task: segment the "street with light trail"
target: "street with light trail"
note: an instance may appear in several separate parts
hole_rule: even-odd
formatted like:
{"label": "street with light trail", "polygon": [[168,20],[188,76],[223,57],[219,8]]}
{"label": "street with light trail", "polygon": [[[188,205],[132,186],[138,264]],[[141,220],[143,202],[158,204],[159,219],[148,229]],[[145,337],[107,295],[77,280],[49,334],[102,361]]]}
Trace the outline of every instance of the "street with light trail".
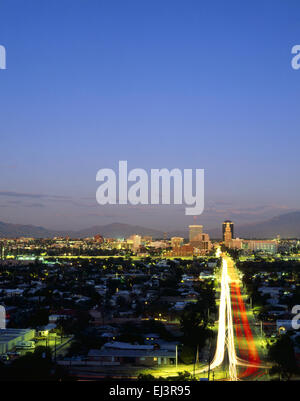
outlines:
{"label": "street with light trail", "polygon": [[[218,329],[215,349],[213,358],[209,363],[203,366],[192,367],[188,366],[168,367],[147,371],[156,377],[172,377],[176,378],[178,372],[186,370],[192,373],[196,378],[213,377],[217,380],[228,380],[232,381],[243,380],[261,380],[266,378],[266,372],[267,366],[261,360],[259,347],[261,340],[254,330],[253,315],[251,320],[251,311],[246,308],[241,288],[241,281],[239,277],[238,271],[231,257],[223,253],[218,248],[216,256],[222,259],[221,267],[220,286],[220,293],[218,317]],[[108,378],[104,373],[91,372],[77,371],[77,378],[88,378],[91,380]],[[109,374],[110,378],[125,378],[125,373]],[[131,375],[126,372],[126,376],[136,380],[137,372]]]}

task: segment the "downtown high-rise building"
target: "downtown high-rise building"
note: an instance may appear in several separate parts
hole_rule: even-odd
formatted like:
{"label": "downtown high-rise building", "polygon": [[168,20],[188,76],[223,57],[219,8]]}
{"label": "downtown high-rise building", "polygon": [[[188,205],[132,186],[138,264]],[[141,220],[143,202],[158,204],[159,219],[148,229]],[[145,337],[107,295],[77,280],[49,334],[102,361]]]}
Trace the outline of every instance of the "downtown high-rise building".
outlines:
{"label": "downtown high-rise building", "polygon": [[184,244],[184,238],[178,237],[171,237],[171,243],[172,251],[167,251],[167,256],[177,257],[194,256],[204,255],[208,253],[212,249],[212,245],[208,234],[203,233],[203,225],[189,225],[189,243]]}
{"label": "downtown high-rise building", "polygon": [[189,245],[195,248],[200,252],[205,253],[211,250],[211,242],[208,234],[204,233],[203,232],[203,226],[201,225],[190,225],[189,228]]}
{"label": "downtown high-rise building", "polygon": [[190,243],[194,243],[197,242],[202,241],[203,226],[201,225],[189,225],[189,241]]}
{"label": "downtown high-rise building", "polygon": [[222,227],[223,241],[226,243],[230,242],[234,237],[234,224],[233,222],[229,220],[225,220],[222,224]]}

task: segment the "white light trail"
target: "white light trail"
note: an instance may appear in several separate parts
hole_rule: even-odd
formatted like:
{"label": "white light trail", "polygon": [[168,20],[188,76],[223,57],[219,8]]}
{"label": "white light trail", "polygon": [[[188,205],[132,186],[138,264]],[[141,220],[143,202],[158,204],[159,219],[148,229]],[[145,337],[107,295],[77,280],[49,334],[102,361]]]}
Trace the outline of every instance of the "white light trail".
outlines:
{"label": "white light trail", "polygon": [[222,272],[221,285],[221,290],[219,310],[219,325],[218,330],[217,345],[215,354],[211,364],[210,368],[213,369],[219,366],[223,362],[224,358],[225,350],[226,328],[226,276],[227,272],[224,268],[224,259],[223,262]]}
{"label": "white light trail", "polygon": [[[211,364],[200,369],[198,373],[206,372],[211,369],[212,370],[219,367],[223,363],[225,355],[225,350],[227,347],[229,363],[229,378],[231,381],[235,381],[239,380],[237,373],[237,365],[261,369],[263,368],[267,369],[268,365],[262,365],[258,358],[258,363],[248,361],[237,357],[236,353],[234,336],[234,332],[231,301],[230,278],[228,271],[228,257],[223,257],[222,260],[221,285],[221,289],[219,311],[218,334],[215,354]],[[216,256],[221,258],[221,250],[218,248],[216,252]]]}
{"label": "white light trail", "polygon": [[[220,297],[219,314],[219,322],[217,342],[216,351],[213,359],[209,367],[206,367],[200,371],[207,371],[209,368],[213,370],[221,365],[224,360],[225,352],[225,347],[227,346],[229,361],[229,376],[231,381],[237,380],[237,368],[236,370],[237,360],[234,343],[234,337],[232,316],[230,288],[229,283],[229,278],[227,270],[227,262],[223,257],[222,262],[221,293]],[[217,251],[217,256],[221,255],[220,248]]]}

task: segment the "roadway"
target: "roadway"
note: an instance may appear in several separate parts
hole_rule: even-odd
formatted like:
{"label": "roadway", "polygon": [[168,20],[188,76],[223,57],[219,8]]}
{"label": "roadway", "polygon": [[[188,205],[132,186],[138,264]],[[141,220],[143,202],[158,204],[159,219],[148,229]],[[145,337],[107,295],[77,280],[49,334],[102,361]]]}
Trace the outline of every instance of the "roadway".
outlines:
{"label": "roadway", "polygon": [[244,300],[245,296],[242,295],[240,281],[237,270],[232,259],[225,255],[223,257],[227,263],[227,269],[230,285],[230,293],[232,309],[233,323],[235,335],[235,351],[237,356],[238,372],[238,379],[243,380],[257,380],[261,378],[265,375],[265,369],[262,363],[261,358],[262,353],[260,349],[261,339],[255,332],[254,325],[254,319],[251,311],[247,309]]}

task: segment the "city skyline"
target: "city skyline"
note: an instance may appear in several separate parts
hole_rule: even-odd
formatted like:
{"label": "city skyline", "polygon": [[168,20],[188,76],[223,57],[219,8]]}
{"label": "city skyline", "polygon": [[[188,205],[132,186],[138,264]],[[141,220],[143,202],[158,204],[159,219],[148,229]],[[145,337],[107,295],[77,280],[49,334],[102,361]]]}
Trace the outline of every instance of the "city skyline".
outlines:
{"label": "city skyline", "polygon": [[0,6],[0,381],[11,383],[15,381],[38,383],[99,381],[102,397],[125,396],[150,399],[179,396],[199,399],[203,381],[300,381],[300,242],[299,129],[298,125],[300,82],[300,0],[262,0],[1,0]]}

